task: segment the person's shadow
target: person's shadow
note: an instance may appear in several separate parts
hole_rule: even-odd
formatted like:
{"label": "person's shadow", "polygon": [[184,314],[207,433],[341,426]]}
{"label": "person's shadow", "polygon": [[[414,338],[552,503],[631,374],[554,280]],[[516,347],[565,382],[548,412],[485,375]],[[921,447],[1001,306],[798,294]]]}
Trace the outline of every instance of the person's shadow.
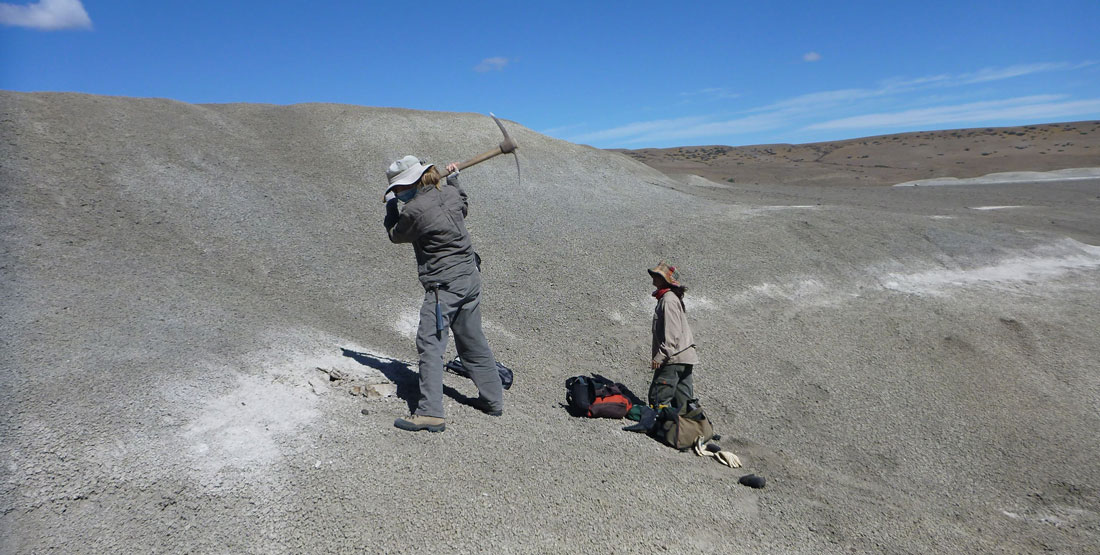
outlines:
{"label": "person's shadow", "polygon": [[[370,354],[341,348],[342,354],[365,366],[372,368],[380,372],[397,387],[396,395],[407,403],[410,414],[415,412],[420,398],[419,376],[418,372],[412,370],[409,365],[401,361],[385,358],[380,358]],[[451,387],[443,385],[443,393],[463,405],[474,406],[475,398],[467,397]]]}

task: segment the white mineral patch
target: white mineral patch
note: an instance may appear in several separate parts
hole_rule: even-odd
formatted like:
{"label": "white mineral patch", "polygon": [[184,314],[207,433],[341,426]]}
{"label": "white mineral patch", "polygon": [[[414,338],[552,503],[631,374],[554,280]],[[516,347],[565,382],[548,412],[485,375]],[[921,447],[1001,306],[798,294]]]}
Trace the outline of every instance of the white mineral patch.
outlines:
{"label": "white mineral patch", "polygon": [[297,428],[315,418],[319,412],[315,409],[316,397],[304,389],[273,382],[261,376],[241,375],[237,377],[237,387],[228,394],[210,401],[203,409],[200,415],[186,427],[184,435],[191,443],[192,468],[204,472],[216,472],[226,466],[244,469],[274,463],[281,457],[280,438],[294,433]]}
{"label": "white mineral patch", "polygon": [[703,311],[712,310],[716,307],[715,302],[708,298],[700,295],[695,295],[689,292],[685,296],[684,300],[685,308],[690,311]]}
{"label": "white mineral patch", "polygon": [[401,335],[409,339],[415,339],[419,324],[419,307],[415,308],[407,308],[403,309],[398,313],[396,321],[393,324],[393,329]]}
{"label": "white mineral patch", "polygon": [[[907,272],[902,271],[886,272],[879,268],[867,268],[867,274],[872,280],[847,281],[840,283],[817,277],[802,277],[776,282],[765,282],[749,286],[729,298],[728,302],[733,305],[751,304],[763,300],[779,300],[806,306],[833,306],[861,297],[864,288],[880,288],[901,292],[936,295],[947,294],[950,289],[976,285],[1009,285],[1055,279],[1070,272],[1100,269],[1100,248],[1067,239],[987,265],[970,269],[942,270]],[[710,309],[720,308],[719,303],[707,302]]]}
{"label": "white mineral patch", "polygon": [[817,205],[770,205],[766,206],[758,206],[750,208],[746,211],[750,213],[757,212],[767,212],[793,210],[814,210],[819,209],[822,207]]}
{"label": "white mineral patch", "polygon": [[751,285],[728,299],[730,305],[751,305],[760,301],[782,301],[796,304],[800,306],[832,306],[849,300],[859,295],[850,284],[828,283],[824,278],[802,276],[777,282],[767,282]]}
{"label": "white mineral patch", "polygon": [[881,282],[884,288],[901,292],[921,294],[942,294],[946,289],[983,284],[1012,284],[1029,281],[1044,281],[1053,279],[1074,271],[1086,271],[1100,268],[1100,248],[1065,240],[1064,244],[1076,243],[1078,254],[1069,254],[1058,256],[1023,256],[1006,259],[996,264],[970,269],[946,270],[938,270],[908,274],[890,274]]}
{"label": "white mineral patch", "polygon": [[282,330],[270,330],[263,337],[272,347],[248,353],[243,359],[250,362],[237,368],[221,367],[215,369],[216,374],[236,377],[236,387],[228,393],[210,400],[184,428],[184,437],[189,443],[189,452],[193,458],[193,469],[203,472],[216,472],[224,467],[247,468],[274,463],[281,458],[283,441],[295,437],[301,427],[317,417],[317,396],[325,386],[321,369],[335,370],[345,375],[361,378],[377,375],[378,371],[366,367],[344,354],[342,349],[368,354],[385,361],[393,359],[359,345],[309,328],[295,327]]}
{"label": "white mineral patch", "polygon": [[1004,210],[1008,209],[1025,208],[1024,206],[1018,205],[996,205],[992,206],[984,206],[968,207],[969,209],[983,211]]}
{"label": "white mineral patch", "polygon": [[504,326],[494,321],[487,319],[483,317],[482,323],[484,332],[491,338],[495,336],[503,337],[512,340],[517,339],[516,334]]}
{"label": "white mineral patch", "polygon": [[694,174],[683,174],[672,176],[689,185],[700,187],[713,188],[727,188],[731,185],[728,184],[716,182]]}
{"label": "white mineral patch", "polygon": [[1065,181],[1096,179],[1100,178],[1100,168],[1076,168],[1042,172],[1008,172],[994,173],[972,178],[962,178],[946,177],[911,181],[897,184],[893,187],[936,186],[989,185],[1024,183],[1058,182]]}
{"label": "white mineral patch", "polygon": [[346,375],[360,377],[370,377],[377,373],[342,353],[343,349],[366,354],[385,360],[391,360],[391,357],[343,338],[330,335],[308,327],[292,327],[284,330],[270,330],[264,334],[264,340],[269,344],[269,348],[248,353],[243,359],[247,362],[241,367],[248,371],[261,372],[272,381],[289,385],[308,387],[308,380],[318,375],[317,369],[336,370]]}
{"label": "white mineral patch", "polygon": [[[415,340],[417,333],[420,319],[419,306],[415,308],[407,308],[401,309],[392,325],[392,329],[402,336],[411,340]],[[487,335],[503,337],[509,339],[515,339],[517,337],[513,331],[494,321],[485,318],[483,313],[483,329]]]}

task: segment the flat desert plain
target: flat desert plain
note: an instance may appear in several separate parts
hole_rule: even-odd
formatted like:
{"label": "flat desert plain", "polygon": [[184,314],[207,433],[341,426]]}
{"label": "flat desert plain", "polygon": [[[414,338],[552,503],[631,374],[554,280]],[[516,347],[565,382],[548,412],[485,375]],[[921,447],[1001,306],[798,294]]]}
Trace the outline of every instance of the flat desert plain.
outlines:
{"label": "flat desert plain", "polygon": [[[501,135],[488,116],[337,105],[193,105],[168,100],[0,91],[0,553],[200,552],[477,552],[876,553],[1091,552],[1100,544],[1100,366],[1096,315],[1100,310],[1100,190],[1097,122],[912,134],[818,145],[685,148],[679,152],[721,151],[708,160],[603,151],[554,139],[505,121],[520,147],[521,183],[513,161],[500,157],[461,173],[471,204],[467,223],[484,262],[483,325],[499,360],[516,370],[502,418],[491,418],[468,406],[477,389],[460,376],[446,375],[447,431],[406,433],[391,426],[416,397],[414,329],[422,296],[411,246],[390,244],[381,226],[386,164],[407,153],[438,163],[469,158],[498,144]],[[663,259],[681,268],[700,352],[695,390],[741,470],[663,446],[647,436],[620,430],[628,422],[570,417],[563,407],[566,377],[598,372],[643,394],[649,381],[650,285],[645,269]],[[972,178],[1007,172],[1037,172],[934,185],[925,179]],[[749,472],[768,478],[763,490],[737,484]],[[759,149],[772,149],[765,163],[748,160]]]}

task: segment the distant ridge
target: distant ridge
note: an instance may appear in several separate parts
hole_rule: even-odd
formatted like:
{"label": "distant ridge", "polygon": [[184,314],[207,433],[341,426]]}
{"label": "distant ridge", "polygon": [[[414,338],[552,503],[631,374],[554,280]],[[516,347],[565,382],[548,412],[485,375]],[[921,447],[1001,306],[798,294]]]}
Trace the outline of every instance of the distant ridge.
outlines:
{"label": "distant ridge", "polygon": [[740,146],[696,146],[638,150],[615,149],[668,175],[693,174],[718,182],[744,184],[831,185],[890,185],[913,180],[948,177],[965,178],[999,172],[1044,171],[1100,166],[1100,120],[1006,127],[959,129],[884,135],[829,142]]}

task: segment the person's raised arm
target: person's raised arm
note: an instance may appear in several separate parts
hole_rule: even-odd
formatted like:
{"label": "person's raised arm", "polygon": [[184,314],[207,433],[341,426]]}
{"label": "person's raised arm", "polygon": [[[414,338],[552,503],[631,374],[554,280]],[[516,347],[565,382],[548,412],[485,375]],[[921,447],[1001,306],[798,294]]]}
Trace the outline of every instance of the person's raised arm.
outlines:
{"label": "person's raised arm", "polygon": [[468,200],[467,195],[460,185],[458,179],[459,171],[457,163],[452,162],[446,166],[447,171],[450,172],[447,178],[448,185],[455,187],[458,191],[463,204],[462,213],[464,218],[468,213]]}

